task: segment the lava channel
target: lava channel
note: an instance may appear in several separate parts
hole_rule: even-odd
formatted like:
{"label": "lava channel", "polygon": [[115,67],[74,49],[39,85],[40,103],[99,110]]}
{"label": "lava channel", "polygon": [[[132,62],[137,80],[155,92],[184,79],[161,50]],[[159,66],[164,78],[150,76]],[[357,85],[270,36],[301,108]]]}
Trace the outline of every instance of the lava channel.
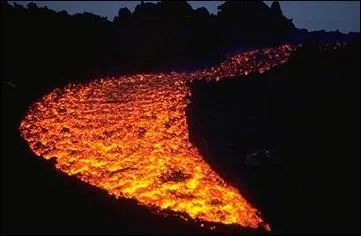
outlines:
{"label": "lava channel", "polygon": [[262,218],[260,213],[244,199],[237,189],[228,184],[204,161],[197,148],[189,140],[189,134],[186,118],[186,109],[190,96],[190,90],[186,83],[196,79],[217,80],[240,77],[253,73],[262,73],[277,65],[287,62],[288,57],[297,48],[290,45],[283,45],[274,48],[254,50],[230,57],[218,66],[189,73],[166,73],[129,75],[116,78],[100,78],[84,84],[70,84],[64,88],[56,89],[43,97],[29,108],[19,127],[22,136],[35,154],[46,159],[56,157],[56,168],[70,175],[75,175],[83,181],[103,189],[117,198],[132,198],[142,205],[156,209],[160,212],[164,210],[185,214],[188,218],[201,222],[210,222],[235,225],[252,229],[262,228],[269,231],[270,227]]}

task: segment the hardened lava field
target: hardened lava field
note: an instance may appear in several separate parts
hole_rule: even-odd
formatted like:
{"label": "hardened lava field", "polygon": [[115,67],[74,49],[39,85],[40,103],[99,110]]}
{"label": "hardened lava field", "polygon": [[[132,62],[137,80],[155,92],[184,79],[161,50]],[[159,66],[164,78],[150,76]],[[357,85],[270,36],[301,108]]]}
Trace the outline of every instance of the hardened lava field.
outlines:
{"label": "hardened lava field", "polygon": [[279,64],[286,63],[288,57],[296,47],[289,45],[283,45],[275,48],[255,50],[231,57],[219,65],[192,73],[142,74],[100,79],[84,84],[71,84],[62,89],[56,89],[31,106],[20,125],[21,134],[35,154],[48,159],[55,157],[57,162],[56,168],[70,175],[75,175],[83,181],[103,189],[117,198],[133,198],[141,204],[161,211],[166,210],[185,214],[195,220],[235,225],[255,229],[260,227],[270,231],[270,226],[264,222],[258,211],[245,200],[237,189],[229,185],[204,161],[197,148],[190,142],[186,117],[186,108],[191,95],[187,83],[195,79],[217,80],[255,73],[262,73]]}

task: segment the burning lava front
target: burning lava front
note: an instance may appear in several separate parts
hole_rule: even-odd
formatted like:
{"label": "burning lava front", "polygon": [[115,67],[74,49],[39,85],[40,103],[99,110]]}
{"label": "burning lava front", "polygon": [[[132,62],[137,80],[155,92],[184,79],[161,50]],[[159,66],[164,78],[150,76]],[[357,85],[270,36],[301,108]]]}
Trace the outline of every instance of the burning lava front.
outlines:
{"label": "burning lava front", "polygon": [[186,83],[196,79],[218,80],[245,75],[255,72],[262,73],[279,64],[287,62],[288,57],[296,48],[290,45],[283,45],[275,48],[255,50],[231,57],[218,66],[190,73],[142,74],[95,80],[86,84],[71,84],[64,88],[55,90],[32,105],[20,125],[21,134],[36,155],[49,159],[55,157],[57,161],[56,168],[70,175],[75,175],[83,181],[103,189],[117,198],[134,198],[141,204],[159,211],[169,211],[182,214],[193,220],[226,224],[231,224],[254,229],[263,228],[269,232],[270,226],[264,222],[257,210],[244,199],[237,189],[229,185],[215,173],[204,160],[195,146],[190,142],[186,117],[186,109],[191,93]]}

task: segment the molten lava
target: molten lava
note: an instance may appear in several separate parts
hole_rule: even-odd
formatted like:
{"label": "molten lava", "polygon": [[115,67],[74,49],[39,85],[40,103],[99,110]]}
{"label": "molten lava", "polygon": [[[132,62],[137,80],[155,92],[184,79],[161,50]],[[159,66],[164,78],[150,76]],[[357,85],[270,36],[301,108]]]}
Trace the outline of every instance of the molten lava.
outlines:
{"label": "molten lava", "polygon": [[262,73],[281,63],[285,63],[288,57],[295,47],[288,45],[283,45],[276,48],[255,50],[231,57],[218,66],[192,73],[142,74],[95,80],[86,84],[71,84],[64,88],[55,90],[31,106],[20,126],[21,133],[35,154],[48,159],[55,157],[57,161],[56,168],[70,175],[75,175],[83,181],[106,190],[115,197],[134,198],[141,204],[161,211],[165,209],[185,214],[195,220],[228,224],[234,224],[244,227],[270,229],[259,215],[257,210],[248,203],[234,187],[230,186],[214,172],[204,160],[195,146],[190,143],[186,115],[186,107],[189,101],[190,90],[187,86],[187,82],[197,79],[218,80],[257,72]]}

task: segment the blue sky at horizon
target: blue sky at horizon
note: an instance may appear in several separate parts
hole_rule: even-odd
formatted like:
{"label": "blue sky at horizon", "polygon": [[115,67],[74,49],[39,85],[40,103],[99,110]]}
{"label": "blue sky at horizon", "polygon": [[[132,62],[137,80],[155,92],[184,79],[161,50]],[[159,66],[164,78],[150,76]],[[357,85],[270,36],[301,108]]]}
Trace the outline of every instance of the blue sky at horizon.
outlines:
{"label": "blue sky at horizon", "polygon": [[[360,32],[360,1],[280,1],[282,10],[285,16],[293,19],[293,23],[299,28],[304,28],[311,31],[316,30],[320,30],[333,31],[338,30],[344,33],[353,32]],[[98,15],[107,17],[109,21],[114,19],[113,18],[121,7],[128,7],[132,12],[139,1],[32,1],[41,7],[47,6],[47,7],[56,11],[66,10],[69,14],[73,14],[86,12],[90,12]],[[217,6],[221,5],[224,1],[188,1],[194,10],[195,9],[201,7],[206,7],[210,13],[217,14]],[[11,1],[19,4],[26,5],[31,1]],[[270,5],[272,1],[265,1],[266,5]],[[156,1],[144,1],[147,2],[158,2]]]}

